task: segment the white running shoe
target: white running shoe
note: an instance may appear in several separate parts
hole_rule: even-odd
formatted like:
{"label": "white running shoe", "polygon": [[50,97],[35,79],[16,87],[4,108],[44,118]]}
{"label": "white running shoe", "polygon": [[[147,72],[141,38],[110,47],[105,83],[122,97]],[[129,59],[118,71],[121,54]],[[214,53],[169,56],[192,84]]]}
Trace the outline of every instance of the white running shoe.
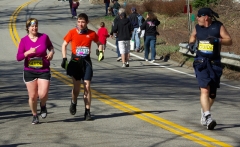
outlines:
{"label": "white running shoe", "polygon": [[211,118],[211,114],[207,115],[206,117],[207,129],[209,130],[213,130],[216,125],[217,125],[216,121]]}
{"label": "white running shoe", "polygon": [[201,109],[201,117],[200,121],[201,125],[206,126],[207,126],[206,117],[204,115],[202,108]]}
{"label": "white running shoe", "polygon": [[123,62],[122,67],[126,67],[126,64],[124,63]]}

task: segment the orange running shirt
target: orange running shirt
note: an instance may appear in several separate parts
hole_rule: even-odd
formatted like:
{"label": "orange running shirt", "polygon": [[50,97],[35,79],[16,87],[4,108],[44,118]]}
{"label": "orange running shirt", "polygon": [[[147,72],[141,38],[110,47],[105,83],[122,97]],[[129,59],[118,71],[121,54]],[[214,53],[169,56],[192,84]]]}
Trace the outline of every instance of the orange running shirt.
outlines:
{"label": "orange running shirt", "polygon": [[76,55],[76,51],[77,47],[88,47],[90,51],[91,54],[91,44],[93,40],[96,44],[99,40],[98,35],[97,36],[96,32],[88,29],[88,32],[84,34],[78,34],[77,30],[76,29],[75,27],[74,29],[70,30],[64,38],[64,39],[67,43],[71,42],[71,46],[72,54]]}

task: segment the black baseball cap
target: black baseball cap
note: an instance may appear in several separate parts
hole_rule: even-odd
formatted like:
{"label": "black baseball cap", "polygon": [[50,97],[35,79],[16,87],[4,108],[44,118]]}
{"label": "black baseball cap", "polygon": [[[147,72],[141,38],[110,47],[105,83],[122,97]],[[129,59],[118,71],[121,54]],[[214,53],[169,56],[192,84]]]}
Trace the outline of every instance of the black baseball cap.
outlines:
{"label": "black baseball cap", "polygon": [[198,10],[198,14],[197,15],[198,17],[205,16],[210,16],[210,18],[213,14],[212,15],[212,10],[209,8],[202,8]]}

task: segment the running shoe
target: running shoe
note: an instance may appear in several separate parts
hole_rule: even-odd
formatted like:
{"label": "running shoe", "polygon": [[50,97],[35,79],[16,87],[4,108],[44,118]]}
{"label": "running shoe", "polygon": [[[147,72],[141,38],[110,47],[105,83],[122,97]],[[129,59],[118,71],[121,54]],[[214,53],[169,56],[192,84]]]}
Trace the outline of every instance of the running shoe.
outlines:
{"label": "running shoe", "polygon": [[76,113],[76,105],[78,104],[73,104],[71,99],[71,104],[69,109],[70,113],[70,114],[75,115]]}
{"label": "running shoe", "polygon": [[124,63],[123,62],[122,67],[126,67],[126,64]]}
{"label": "running shoe", "polygon": [[44,120],[47,116],[47,112],[46,103],[45,106],[41,106],[41,101],[40,104],[41,112],[40,110],[40,115]]}
{"label": "running shoe", "polygon": [[39,124],[39,119],[37,115],[33,115],[32,125],[33,123],[33,125],[38,124]]}
{"label": "running shoe", "polygon": [[89,112],[85,112],[84,116],[84,120],[88,121],[92,120],[91,113]]}
{"label": "running shoe", "polygon": [[126,67],[129,67],[129,62],[126,62]]}
{"label": "running shoe", "polygon": [[206,116],[207,128],[209,130],[213,130],[216,125],[217,125],[216,121],[211,118],[211,114],[210,114]]}
{"label": "running shoe", "polygon": [[206,117],[204,115],[202,108],[201,109],[201,115],[200,124],[204,126],[207,126]]}
{"label": "running shoe", "polygon": [[103,52],[101,51],[99,52],[98,61],[102,61],[104,58]]}

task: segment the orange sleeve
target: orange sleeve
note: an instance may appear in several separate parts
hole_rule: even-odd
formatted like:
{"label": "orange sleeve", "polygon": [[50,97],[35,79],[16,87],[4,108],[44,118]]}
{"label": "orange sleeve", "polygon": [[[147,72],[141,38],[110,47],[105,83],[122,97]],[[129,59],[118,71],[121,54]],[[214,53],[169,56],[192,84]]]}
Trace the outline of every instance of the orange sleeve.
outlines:
{"label": "orange sleeve", "polygon": [[70,30],[66,35],[64,38],[64,39],[68,44],[71,40],[72,42],[72,30]]}

